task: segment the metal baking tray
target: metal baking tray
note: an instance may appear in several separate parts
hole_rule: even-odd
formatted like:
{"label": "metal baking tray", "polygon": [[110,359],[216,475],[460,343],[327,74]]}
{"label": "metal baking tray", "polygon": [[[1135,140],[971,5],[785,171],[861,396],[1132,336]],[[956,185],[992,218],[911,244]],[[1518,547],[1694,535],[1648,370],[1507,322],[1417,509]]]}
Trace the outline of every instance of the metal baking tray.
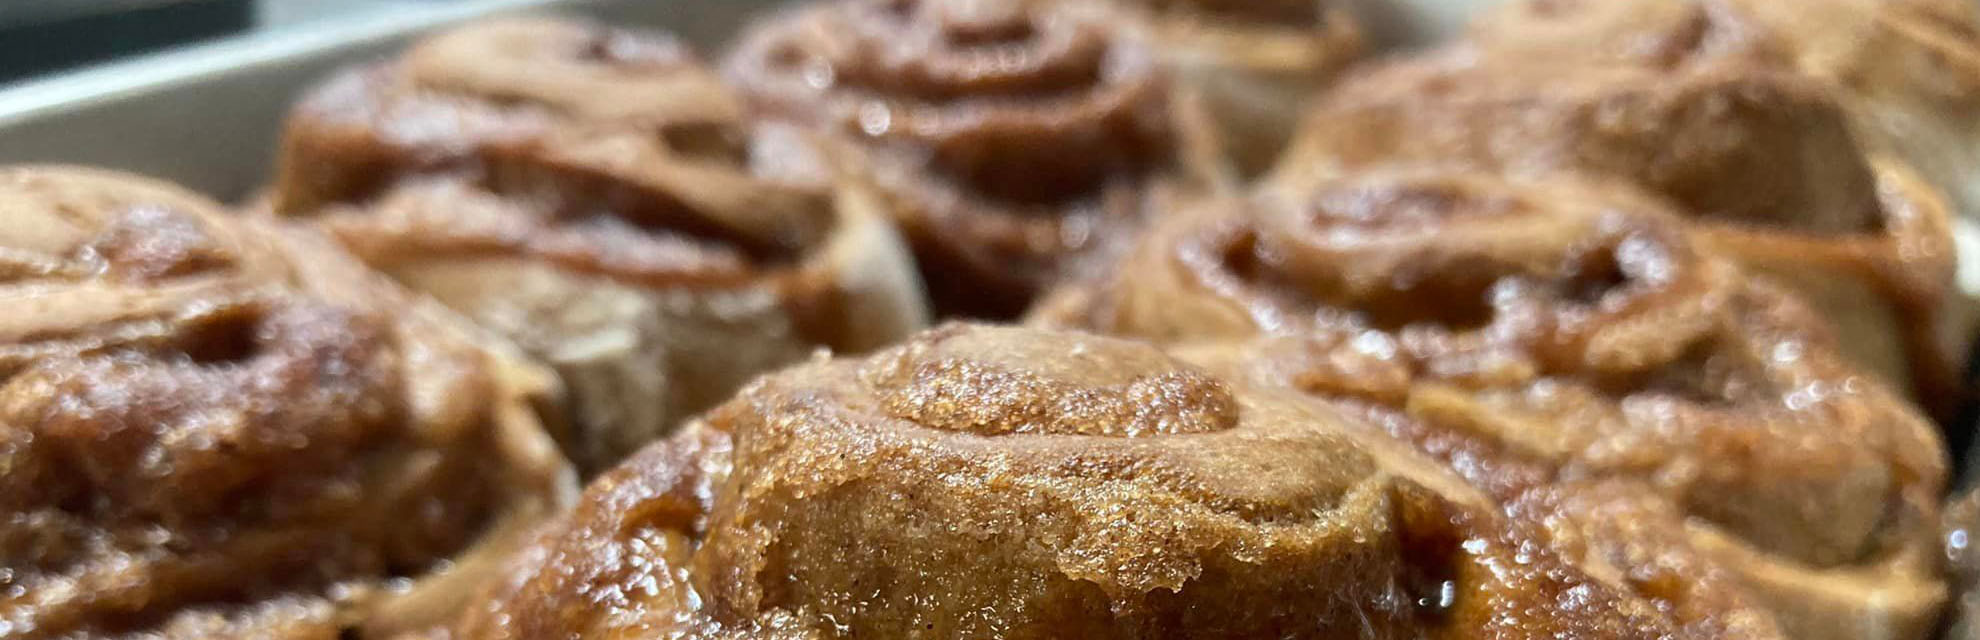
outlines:
{"label": "metal baking tray", "polygon": [[[470,2],[394,2],[343,20],[281,28],[0,88],[0,163],[73,163],[118,168],[168,179],[224,199],[244,198],[265,182],[283,115],[301,91],[338,66],[385,55],[420,33],[452,23],[504,12],[539,11],[595,16],[618,24],[646,25],[668,29],[712,56],[750,16],[774,8],[786,0],[478,0]],[[1356,0],[1355,5],[1379,43],[1410,45],[1432,41],[1453,30],[1471,10],[1491,0]]]}
{"label": "metal baking tray", "polygon": [[469,2],[404,1],[385,3],[342,19],[282,27],[0,88],[0,163],[72,163],[118,168],[168,179],[226,200],[248,196],[265,181],[284,114],[299,93],[339,66],[385,56],[418,34],[442,26],[493,14],[527,11],[588,15],[619,24],[640,24],[666,28],[706,51],[712,51],[750,15],[776,5],[775,0],[480,0]]}

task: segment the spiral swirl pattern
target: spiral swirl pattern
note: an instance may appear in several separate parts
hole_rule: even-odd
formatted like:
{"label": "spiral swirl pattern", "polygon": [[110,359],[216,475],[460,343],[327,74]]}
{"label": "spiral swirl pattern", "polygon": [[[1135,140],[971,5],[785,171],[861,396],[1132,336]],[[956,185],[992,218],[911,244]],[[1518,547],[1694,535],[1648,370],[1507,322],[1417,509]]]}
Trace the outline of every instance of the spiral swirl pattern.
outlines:
{"label": "spiral swirl pattern", "polygon": [[1627,182],[1678,204],[1702,243],[1788,285],[1843,328],[1847,354],[1944,417],[1956,403],[1969,323],[1956,287],[1949,215],[1942,196],[1899,161],[1858,143],[1847,112],[1826,87],[1774,62],[1762,35],[1720,26],[1717,13],[1678,3],[1655,10],[1621,11],[1606,4],[1563,3],[1559,22],[1536,30],[1535,41],[1633,17],[1669,26],[1652,37],[1624,38],[1591,49],[1590,61],[1563,62],[1532,42],[1464,46],[1375,68],[1340,85],[1314,112],[1279,170],[1290,181],[1378,167],[1451,166],[1521,177],[1579,173]]}
{"label": "spiral swirl pattern", "polygon": [[[1889,619],[1901,630],[1927,625],[1937,587],[1924,554],[1945,474],[1942,447],[1930,424],[1877,384],[1853,372],[1808,311],[1772,287],[1744,281],[1735,268],[1698,252],[1680,221],[1655,201],[1622,189],[1560,179],[1536,182],[1439,171],[1379,172],[1262,189],[1247,201],[1215,207],[1161,226],[1102,284],[1063,292],[1044,305],[1038,320],[1169,342],[1270,335],[1241,355],[1214,357],[1259,383],[1390,408],[1425,426],[1396,435],[1468,472],[1467,479],[1508,503],[1557,479],[1620,478],[1644,482],[1703,531],[1672,536],[1711,550],[1741,549],[1735,573],[1796,573],[1801,583],[1754,587],[1788,618],[1811,606],[1793,599],[1821,589],[1819,575],[1843,584],[1868,571],[1887,581],[1831,602],[1830,618]],[[1533,461],[1546,471],[1518,478],[1476,467],[1477,454],[1449,448],[1453,437],[1483,443],[1471,449]]]}
{"label": "spiral swirl pattern", "polygon": [[373,266],[494,328],[557,367],[572,392],[572,432],[561,435],[573,457],[589,470],[600,470],[731,393],[755,373],[800,359],[817,346],[860,351],[886,343],[925,323],[923,305],[906,251],[867,187],[836,176],[822,146],[792,126],[743,119],[739,104],[689,52],[668,37],[570,22],[530,19],[474,24],[416,44],[397,62],[339,75],[311,96],[292,115],[274,209],[321,224]]}
{"label": "spiral swirl pattern", "polygon": [[143,179],[76,169],[8,168],[0,171],[0,209],[11,223],[0,234],[0,297],[11,310],[0,331],[0,500],[9,516],[0,525],[0,561],[8,588],[0,591],[0,622],[9,632],[37,636],[154,633],[190,638],[221,629],[243,635],[334,632],[390,582],[415,576],[473,544],[496,544],[482,534],[503,522],[539,516],[556,505],[566,471],[533,413],[547,381],[438,312],[390,288],[318,237],[291,228],[240,221],[194,195]]}
{"label": "spiral swirl pattern", "polygon": [[[1074,333],[950,324],[866,360],[820,360],[766,378],[690,430],[648,449],[594,484],[573,517],[549,531],[517,572],[456,630],[464,637],[617,637],[621,634],[705,634],[728,637],[873,636],[1014,637],[1300,637],[1445,638],[1515,636],[1670,637],[1678,632],[1643,602],[1629,600],[1549,553],[1525,530],[1491,514],[1484,499],[1421,458],[1345,425],[1353,420],[1322,405],[1227,383],[1141,344]],[[1133,419],[1092,415],[1081,400],[1141,395],[1157,389]],[[982,408],[965,414],[946,409],[955,402]]]}
{"label": "spiral swirl pattern", "polygon": [[802,120],[853,141],[896,206],[896,214],[916,251],[938,306],[961,313],[1009,317],[1020,311],[1038,289],[1132,228],[1146,212],[1138,202],[1145,182],[1176,169],[1179,154],[1165,75],[1133,25],[1094,2],[976,2],[965,0],[845,0],[804,8],[759,25],[745,37],[727,64],[729,78],[770,111]]}

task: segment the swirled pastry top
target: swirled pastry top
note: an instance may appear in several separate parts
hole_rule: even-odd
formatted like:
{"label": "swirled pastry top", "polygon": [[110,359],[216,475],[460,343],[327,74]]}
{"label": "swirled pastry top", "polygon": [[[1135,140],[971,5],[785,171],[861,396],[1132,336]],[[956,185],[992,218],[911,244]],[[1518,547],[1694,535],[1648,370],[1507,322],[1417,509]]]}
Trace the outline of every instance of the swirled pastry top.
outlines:
{"label": "swirled pastry top", "polygon": [[392,288],[321,238],[290,227],[235,219],[200,197],[143,178],[70,168],[0,168],[0,303],[0,467],[0,628],[28,636],[104,635],[150,631],[180,638],[217,634],[316,638],[333,633],[391,580],[413,576],[479,540],[498,521],[548,510],[568,472],[538,424],[529,402],[546,392],[544,374],[519,363],[442,311]]}
{"label": "swirled pastry top", "polygon": [[[467,25],[419,42],[394,62],[340,73],[310,94],[290,115],[273,208],[277,213],[316,220],[372,265],[388,272],[407,262],[512,258],[637,289],[701,291],[769,290],[799,314],[832,315],[834,288],[857,287],[834,279],[849,270],[893,268],[884,213],[871,202],[845,203],[827,151],[792,126],[745,118],[738,101],[692,53],[666,35],[565,20],[505,19]],[[801,318],[810,340],[842,348],[867,348],[898,336],[900,327],[846,326],[838,317]],[[851,236],[873,248],[871,259],[841,254]]]}
{"label": "swirled pastry top", "polygon": [[1158,164],[1169,134],[1161,112],[1163,87],[1149,50],[1105,22],[1107,14],[1091,3],[1010,2],[992,3],[939,0],[864,1],[822,3],[762,25],[742,43],[730,69],[745,89],[779,107],[815,107],[815,116],[847,131],[928,151],[935,171],[948,173],[969,190],[1012,203],[1050,202],[1090,191],[1115,172]]}
{"label": "swirled pastry top", "polygon": [[1501,58],[1462,46],[1419,57],[1391,62],[1354,75],[1320,102],[1281,168],[1281,173],[1312,173],[1373,166],[1433,162],[1527,175],[1574,170],[1628,178],[1708,219],[1822,235],[1874,232],[1889,227],[1877,201],[1874,174],[1865,154],[1849,134],[1843,112],[1822,89],[1791,72],[1691,57],[1693,51],[1640,64],[1529,63],[1526,57]]}
{"label": "swirled pastry top", "polygon": [[[1972,3],[1955,0],[1820,0],[1790,4],[1757,0],[1685,0],[1673,2],[1623,0],[1618,2],[1510,2],[1487,13],[1471,31],[1470,40],[1483,55],[1511,65],[1557,66],[1565,59],[1625,67],[1698,66],[1759,66],[1795,73],[1821,89],[1843,114],[1873,171],[1883,230],[1821,241],[1730,232],[1722,243],[1755,269],[1793,284],[1843,326],[1851,356],[1890,378],[1917,388],[1916,399],[1944,421],[1963,395],[1960,378],[1974,330],[1971,303],[1954,284],[1955,259],[1946,212],[1980,216],[1980,113],[1980,24]],[[1869,190],[1853,185],[1847,191],[1827,194],[1837,203],[1865,201]],[[1809,154],[1777,154],[1776,165],[1814,167]],[[1748,184],[1750,173],[1740,172],[1723,181],[1734,189]],[[1899,362],[1873,356],[1876,350],[1910,352]],[[1851,157],[1846,149],[1806,150],[1830,158]],[[1789,212],[1824,205],[1790,200]],[[1804,225],[1790,221],[1779,229],[1796,231]],[[1882,298],[1889,311],[1863,301]]]}
{"label": "swirled pastry top", "polygon": [[419,230],[434,243],[522,250],[585,268],[655,283],[724,283],[747,276],[753,262],[783,263],[817,242],[832,223],[821,160],[790,135],[756,132],[743,121],[740,106],[690,52],[667,36],[548,19],[513,19],[473,24],[420,42],[394,63],[344,72],[313,92],[291,115],[273,208],[288,215],[318,214],[328,205],[373,203],[410,180],[458,179],[537,211],[533,216],[506,216],[499,227],[465,207],[454,224],[425,223]]}
{"label": "swirled pastry top", "polygon": [[1527,530],[1493,516],[1477,495],[1405,451],[1342,425],[1351,419],[1320,404],[1231,384],[1141,344],[1071,333],[951,324],[865,360],[821,360],[765,378],[691,430],[650,448],[591,487],[581,507],[520,562],[518,573],[457,629],[457,637],[611,637],[676,634],[712,637],[1397,637],[1682,637],[1649,602],[1630,600],[1563,563]]}
{"label": "swirled pastry top", "polygon": [[467,25],[418,42],[397,60],[336,76],[296,108],[288,125],[275,209],[324,227],[368,264],[491,327],[558,369],[571,393],[572,432],[562,439],[586,470],[600,470],[735,391],[749,376],[796,360],[818,346],[859,351],[890,342],[925,324],[924,303],[905,250],[875,199],[841,176],[813,136],[791,126],[745,118],[737,101],[691,53],[665,35],[564,20],[510,19]]}
{"label": "swirled pastry top", "polygon": [[757,105],[852,141],[893,202],[897,218],[916,249],[938,305],[964,312],[1009,316],[1022,309],[1035,291],[1131,232],[1148,212],[1140,197],[1151,180],[1183,173],[1180,127],[1171,107],[1169,82],[1139,26],[1098,2],[922,0],[843,0],[800,7],[757,25],[743,38],[725,66],[729,76]]}
{"label": "swirled pastry top", "polygon": [[[1371,172],[1292,187],[1262,189],[1248,200],[1218,204],[1157,227],[1104,284],[1055,295],[1040,319],[1166,342],[1268,335],[1239,353],[1215,357],[1255,382],[1393,409],[1428,427],[1398,437],[1443,456],[1472,482],[1507,501],[1552,482],[1599,477],[1645,482],[1687,518],[1700,547],[1745,549],[1730,565],[1797,586],[1763,585],[1754,589],[1801,593],[1796,614],[1819,598],[1854,594],[1824,615],[1915,631],[1929,624],[1942,588],[1932,570],[1930,534],[1946,472],[1943,448],[1929,422],[1876,381],[1839,360],[1835,340],[1805,307],[1769,285],[1747,281],[1731,264],[1700,251],[1667,206],[1622,187],[1560,179],[1529,182],[1455,171]],[[1512,477],[1477,467],[1476,454],[1450,448],[1454,438],[1536,462],[1545,472]]]}
{"label": "swirled pastry top", "polygon": [[1687,0],[1676,2],[1626,0],[1619,2],[1510,2],[1487,13],[1471,31],[1471,39],[1496,52],[1542,60],[1573,50],[1578,58],[1642,59],[1647,52],[1646,43],[1720,43],[1716,46],[1698,46],[1700,56],[1761,57],[1829,84],[1851,112],[1858,134],[1876,147],[1899,154],[1950,195],[1969,217],[1980,211],[1980,184],[1974,166],[1980,166],[1980,125],[1970,115],[1980,108],[1980,17],[1972,3],[1959,0],[1820,0],[1790,4],[1757,0]]}
{"label": "swirled pastry top", "polygon": [[[1619,39],[1581,59],[1466,44],[1373,68],[1343,83],[1317,106],[1278,172],[1285,182],[1385,166],[1451,166],[1523,177],[1573,173],[1624,181],[1672,201],[1711,250],[1733,257],[1748,269],[1785,282],[1841,324],[1849,356],[1942,414],[1959,398],[1957,379],[1970,322],[1954,280],[1955,259],[1945,198],[1900,161],[1860,143],[1841,104],[1821,83],[1764,60],[1767,51],[1731,28],[1694,33],[1675,29],[1664,38]],[[1605,11],[1590,9],[1588,20],[1604,17]]]}

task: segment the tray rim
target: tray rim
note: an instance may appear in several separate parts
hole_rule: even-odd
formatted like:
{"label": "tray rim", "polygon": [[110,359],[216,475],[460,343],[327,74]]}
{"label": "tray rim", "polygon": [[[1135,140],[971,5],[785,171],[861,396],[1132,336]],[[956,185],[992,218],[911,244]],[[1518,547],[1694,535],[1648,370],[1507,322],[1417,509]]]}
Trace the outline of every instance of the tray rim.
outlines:
{"label": "tray rim", "polygon": [[442,26],[492,15],[519,12],[574,14],[620,24],[648,25],[673,31],[697,46],[712,44],[747,17],[787,0],[478,0],[445,3],[399,0],[359,13],[323,21],[288,25],[0,86],[0,164],[85,164],[127,171],[171,181],[224,200],[247,199],[264,184],[273,163],[282,119],[298,95],[339,67],[385,57],[420,34]]}

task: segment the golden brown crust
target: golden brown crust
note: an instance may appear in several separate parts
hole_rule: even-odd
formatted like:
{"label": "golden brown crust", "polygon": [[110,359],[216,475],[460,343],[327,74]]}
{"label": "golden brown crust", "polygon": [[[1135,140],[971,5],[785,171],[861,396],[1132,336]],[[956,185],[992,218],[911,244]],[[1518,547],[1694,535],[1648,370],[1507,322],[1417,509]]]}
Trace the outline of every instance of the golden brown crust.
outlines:
{"label": "golden brown crust", "polygon": [[1625,178],[1674,201],[1702,218],[1821,235],[1851,234],[1883,229],[1872,170],[1848,132],[1843,114],[1819,88],[1790,73],[1738,66],[1680,64],[1673,70],[1633,67],[1553,67],[1505,62],[1469,49],[1457,48],[1372,68],[1336,88],[1309,115],[1309,125],[1281,167],[1281,173],[1334,173],[1375,166],[1442,163],[1528,176],[1557,172],[1583,172]]}
{"label": "golden brown crust", "polygon": [[503,523],[541,516],[562,501],[569,474],[535,418],[535,403],[545,400],[547,379],[442,312],[381,282],[321,238],[291,227],[235,219],[200,197],[142,178],[71,168],[0,168],[0,210],[10,222],[0,233],[0,298],[11,312],[0,326],[0,501],[9,515],[0,529],[0,565],[10,586],[0,598],[0,619],[11,632],[34,635],[154,633],[186,638],[225,633],[263,637],[329,637],[379,598],[382,590],[472,545],[503,543],[483,534]]}
{"label": "golden brown crust", "polygon": [[823,359],[764,378],[695,427],[651,448],[594,483],[578,510],[523,557],[518,571],[456,630],[456,638],[685,636],[690,637],[1292,637],[1296,638],[1691,637],[1647,601],[1630,599],[1555,557],[1535,532],[1494,516],[1487,501],[1415,454],[1392,448],[1337,408],[1226,382],[1141,344],[1073,333],[950,324],[864,361]]}
{"label": "golden brown crust", "polygon": [[[1931,426],[1897,398],[1835,358],[1836,345],[1806,309],[1772,287],[1748,282],[1731,266],[1701,253],[1666,206],[1624,188],[1561,179],[1509,180],[1459,172],[1375,172],[1261,189],[1246,201],[1218,203],[1158,226],[1103,284],[1057,294],[1037,319],[1166,342],[1267,336],[1240,353],[1209,357],[1257,382],[1392,408],[1424,426],[1392,434],[1456,467],[1466,479],[1513,506],[1538,489],[1583,506],[1567,522],[1590,528],[1599,503],[1576,495],[1578,479],[1615,478],[1647,484],[1653,495],[1639,520],[1731,572],[1798,637],[1818,637],[1792,619],[1817,611],[1852,624],[1905,634],[1928,626],[1942,588],[1931,569],[1929,532],[1946,472],[1942,448]],[[1596,541],[1616,549],[1657,547],[1613,526]],[[1528,460],[1539,472],[1476,467],[1479,457]]]}
{"label": "golden brown crust", "polygon": [[1035,1],[988,3],[951,0],[842,0],[798,8],[753,27],[726,64],[728,75],[754,102],[779,115],[800,119],[859,148],[915,250],[938,311],[1007,318],[1021,312],[1040,288],[1092,262],[1133,231],[1151,211],[1143,201],[1150,184],[1178,175],[1184,133],[1177,124],[1165,72],[1135,25],[1096,3]]}
{"label": "golden brown crust", "polygon": [[[1956,284],[1949,215],[1940,192],[1914,177],[1897,159],[1865,151],[1852,132],[1846,112],[1823,85],[1770,60],[1766,39],[1739,29],[1709,27],[1718,14],[1672,6],[1637,17],[1669,28],[1592,49],[1589,59],[1561,60],[1542,45],[1523,41],[1455,46],[1437,53],[1381,66],[1342,83],[1314,111],[1278,173],[1287,182],[1378,167],[1449,165],[1522,178],[1569,172],[1625,181],[1678,204],[1703,242],[1759,273],[1781,276],[1844,329],[1843,346],[1853,360],[1912,393],[1933,412],[1944,416],[1957,405],[1969,320]],[[1540,44],[1557,32],[1576,35],[1586,22],[1622,21],[1604,8],[1590,8],[1533,28]]]}
{"label": "golden brown crust", "polygon": [[1601,50],[1604,43],[1630,43],[1678,38],[1740,42],[1710,53],[1767,51],[1768,57],[1831,86],[1849,111],[1857,134],[1875,148],[1899,154],[1948,195],[1967,216],[1980,215],[1980,180],[1973,167],[1980,166],[1980,126],[1971,115],[1980,107],[1980,22],[1971,3],[1954,0],[1820,0],[1796,3],[1744,0],[1565,2],[1511,2],[1487,14],[1471,32],[1484,46],[1548,56],[1556,52]]}
{"label": "golden brown crust", "polygon": [[[735,128],[742,108],[684,46],[665,36],[558,20],[518,18],[478,23],[420,41],[396,63],[341,72],[305,97],[288,124],[276,180],[275,209],[306,214],[336,203],[360,202],[377,197],[409,174],[464,170],[508,193],[560,178],[625,182],[619,206],[636,206],[649,215],[709,215],[714,206],[695,196],[720,197],[733,190],[713,188],[702,194],[680,188],[690,175],[731,185],[744,178],[721,170],[722,159],[739,151]],[[648,162],[600,163],[596,158],[620,128],[643,129],[660,139],[641,146],[618,140],[621,153],[643,152]],[[580,199],[597,193],[561,193],[534,194]]]}
{"label": "golden brown crust", "polygon": [[724,397],[755,373],[797,360],[816,347],[856,350],[878,347],[924,324],[926,311],[906,253],[877,203],[855,179],[836,176],[826,150],[792,126],[744,120],[739,104],[691,54],[667,37],[565,21],[518,19],[475,24],[419,42],[395,63],[343,73],[313,93],[291,115],[274,207],[280,214],[309,217],[379,269],[508,336],[559,370],[571,390],[574,430],[562,440],[589,471],[603,468]]}

